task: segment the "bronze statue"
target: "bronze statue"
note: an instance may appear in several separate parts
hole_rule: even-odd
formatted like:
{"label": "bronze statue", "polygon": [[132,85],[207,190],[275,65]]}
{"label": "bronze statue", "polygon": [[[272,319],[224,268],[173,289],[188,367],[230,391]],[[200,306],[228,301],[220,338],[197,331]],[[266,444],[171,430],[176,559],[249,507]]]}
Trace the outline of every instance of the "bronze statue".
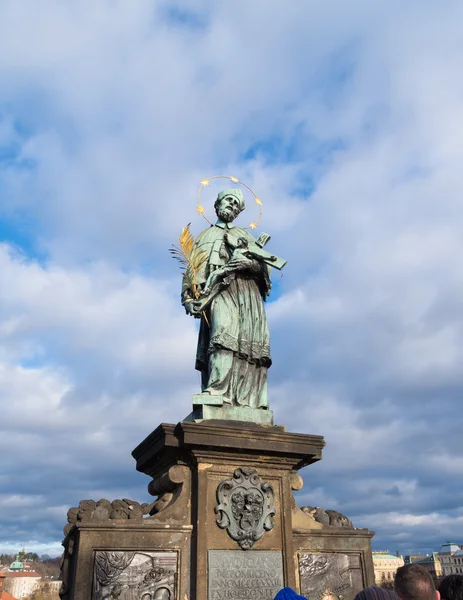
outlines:
{"label": "bronze statue", "polygon": [[[263,246],[271,237],[263,233],[256,239],[245,229],[235,226],[234,221],[245,208],[245,200],[241,189],[224,189],[219,193],[214,206],[218,220],[199,235],[194,243],[188,228],[183,231],[180,243],[186,250],[190,264],[186,264],[181,296],[186,313],[201,320],[196,357],[196,369],[201,371],[202,396],[219,397],[222,405],[268,409],[267,370],[272,364],[270,353],[270,338],[264,303],[271,290],[270,267],[282,268],[287,262],[263,250]],[[178,247],[171,252],[180,260]]]}

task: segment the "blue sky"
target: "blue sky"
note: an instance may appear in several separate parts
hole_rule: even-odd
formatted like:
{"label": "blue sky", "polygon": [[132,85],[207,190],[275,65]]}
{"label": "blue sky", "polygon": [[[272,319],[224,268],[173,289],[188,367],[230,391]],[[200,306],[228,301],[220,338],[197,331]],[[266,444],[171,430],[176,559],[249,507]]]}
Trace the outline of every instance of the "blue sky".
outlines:
{"label": "blue sky", "polygon": [[[424,1],[373,3],[368,0],[286,1],[174,2],[78,0],[72,3],[4,0],[0,10],[0,551],[26,549],[58,555],[67,509],[83,499],[129,497],[147,502],[146,477],[136,472],[130,452],[160,422],[176,422],[187,415],[199,380],[194,368],[196,329],[179,304],[179,270],[167,251],[189,221],[196,236],[205,224],[194,211],[199,180],[219,173],[232,174],[251,186],[265,203],[261,230],[271,233],[273,251],[289,260],[283,276],[275,275],[275,293],[267,306],[272,338],[273,365],[270,374],[270,401],[277,421],[291,430],[324,435],[327,441],[323,461],[303,471],[305,483],[298,502],[340,510],[357,525],[375,530],[374,548],[428,553],[450,538],[463,544],[463,457],[461,431],[463,335],[462,198],[463,47],[461,2]],[[203,203],[211,209],[219,184],[204,192]]]}

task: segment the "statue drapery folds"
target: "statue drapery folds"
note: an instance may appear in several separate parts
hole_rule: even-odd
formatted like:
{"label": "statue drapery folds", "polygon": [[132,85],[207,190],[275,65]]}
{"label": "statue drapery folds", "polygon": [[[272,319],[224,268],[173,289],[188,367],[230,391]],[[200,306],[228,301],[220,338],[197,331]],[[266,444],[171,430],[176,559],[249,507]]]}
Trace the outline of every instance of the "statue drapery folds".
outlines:
{"label": "statue drapery folds", "polygon": [[196,357],[196,369],[201,372],[201,386],[203,395],[220,396],[223,405],[246,406],[257,409],[268,409],[267,380],[267,370],[271,366],[270,337],[264,305],[271,288],[270,275],[270,266],[283,267],[285,262],[262,249],[270,237],[263,233],[257,240],[247,230],[236,226],[234,222],[245,206],[244,197],[240,189],[226,189],[219,193],[215,205],[217,221],[199,235],[194,243],[190,240],[182,289],[182,302],[187,313],[201,320]]}

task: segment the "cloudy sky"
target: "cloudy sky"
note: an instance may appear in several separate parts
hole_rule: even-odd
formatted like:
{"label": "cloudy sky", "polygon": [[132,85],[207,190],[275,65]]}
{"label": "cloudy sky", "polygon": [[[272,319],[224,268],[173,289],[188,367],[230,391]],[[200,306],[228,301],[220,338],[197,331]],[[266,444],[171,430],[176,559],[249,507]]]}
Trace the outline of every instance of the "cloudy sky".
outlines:
{"label": "cloudy sky", "polygon": [[[206,224],[195,212],[196,191],[202,178],[218,174],[233,174],[254,188],[265,204],[261,229],[272,234],[271,248],[289,261],[283,276],[274,275],[274,296],[268,306],[274,364],[270,372],[270,398],[276,421],[292,431],[325,435],[327,444],[322,461],[302,472],[305,483],[298,502],[340,510],[358,526],[376,530],[373,547],[406,553],[435,551],[448,539],[463,543],[463,461],[461,402],[463,391],[463,180],[463,5],[460,1],[282,0],[187,1],[111,0],[3,0],[0,11],[0,551],[27,550],[59,555],[66,510],[83,499],[128,497],[148,502],[147,477],[136,472],[131,450],[161,422],[178,422],[190,412],[192,395],[200,383],[194,368],[196,326],[179,305],[180,271],[166,251],[189,221],[196,236]],[[204,193],[203,202],[210,210],[219,183]],[[244,225],[255,214],[251,201]]]}

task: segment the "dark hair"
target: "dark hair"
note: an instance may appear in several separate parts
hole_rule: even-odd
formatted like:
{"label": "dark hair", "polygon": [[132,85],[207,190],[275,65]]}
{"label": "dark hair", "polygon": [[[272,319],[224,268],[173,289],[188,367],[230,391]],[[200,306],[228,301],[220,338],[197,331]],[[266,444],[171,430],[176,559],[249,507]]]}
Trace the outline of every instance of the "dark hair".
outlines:
{"label": "dark hair", "polygon": [[391,590],[377,586],[370,586],[359,592],[356,596],[354,600],[399,600],[397,594]]}
{"label": "dark hair", "polygon": [[440,594],[442,599],[447,600],[463,600],[463,575],[459,574],[452,574],[445,577],[440,584],[439,589]]}
{"label": "dark hair", "polygon": [[429,572],[423,567],[417,564],[411,564],[400,567],[397,571],[394,582],[394,588],[401,600],[436,600],[435,586],[432,578]]}

